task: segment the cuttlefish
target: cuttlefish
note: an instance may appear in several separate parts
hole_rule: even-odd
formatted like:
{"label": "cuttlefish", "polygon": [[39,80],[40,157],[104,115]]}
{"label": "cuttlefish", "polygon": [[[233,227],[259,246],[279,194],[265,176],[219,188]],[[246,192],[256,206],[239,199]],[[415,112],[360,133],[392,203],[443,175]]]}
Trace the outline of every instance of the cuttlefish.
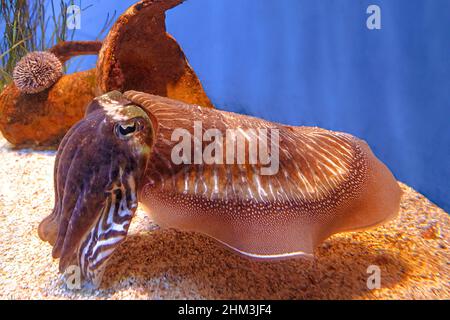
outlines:
{"label": "cuttlefish", "polygon": [[349,134],[312,127],[296,127],[274,123],[253,117],[188,104],[167,98],[134,91],[122,93],[115,91],[96,98],[88,106],[84,118],[71,128],[62,141],[57,152],[54,171],[55,206],[52,213],[39,224],[39,237],[53,245],[52,257],[58,258],[61,273],[71,266],[78,266],[84,281],[98,285],[108,260],[125,237],[139,202],[153,220],[162,227],[202,233],[209,236],[242,255],[257,259],[276,259],[312,256],[315,248],[332,234],[360,230],[379,225],[393,218],[398,213],[401,191],[392,173],[373,153],[365,142]]}

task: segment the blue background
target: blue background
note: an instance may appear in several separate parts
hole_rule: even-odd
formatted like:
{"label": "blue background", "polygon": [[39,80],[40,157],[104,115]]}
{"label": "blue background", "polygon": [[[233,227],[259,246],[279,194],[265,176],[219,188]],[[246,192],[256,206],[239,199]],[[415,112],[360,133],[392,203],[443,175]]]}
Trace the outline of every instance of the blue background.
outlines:
{"label": "blue background", "polygon": [[[218,108],[249,114],[288,124],[316,126],[348,132],[368,141],[376,155],[389,166],[397,178],[413,187],[449,212],[450,208],[450,131],[449,127],[450,111],[450,1],[439,0],[240,0],[190,0],[167,13],[167,29],[179,42],[213,102]],[[82,0],[82,29],[76,32],[75,39],[94,39],[101,28],[108,12],[120,14],[136,1]],[[371,3],[381,6],[382,30],[368,30],[366,26],[367,8]],[[94,66],[95,56],[71,64],[85,69]]]}

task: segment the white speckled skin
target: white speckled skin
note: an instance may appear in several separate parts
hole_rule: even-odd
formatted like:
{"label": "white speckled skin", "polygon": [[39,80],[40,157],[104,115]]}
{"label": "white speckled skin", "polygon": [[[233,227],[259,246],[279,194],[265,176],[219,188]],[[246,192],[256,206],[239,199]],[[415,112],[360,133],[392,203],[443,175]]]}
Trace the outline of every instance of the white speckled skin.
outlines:
{"label": "white speckled skin", "polygon": [[[285,126],[255,118],[217,110],[188,105],[169,99],[138,92],[128,91],[123,96],[147,110],[156,128],[155,142],[138,195],[139,201],[160,226],[200,232],[209,235],[240,253],[254,258],[277,259],[301,255],[311,255],[316,246],[333,233],[357,230],[377,225],[395,216],[399,209],[401,191],[393,175],[373,154],[365,142],[345,133],[334,132],[318,128]],[[257,174],[260,165],[215,164],[185,164],[175,165],[171,160],[171,150],[178,141],[171,141],[171,134],[175,128],[184,128],[193,133],[194,121],[202,121],[203,129],[217,128],[224,133],[226,129],[275,128],[279,130],[279,170],[277,174],[264,176]]]}

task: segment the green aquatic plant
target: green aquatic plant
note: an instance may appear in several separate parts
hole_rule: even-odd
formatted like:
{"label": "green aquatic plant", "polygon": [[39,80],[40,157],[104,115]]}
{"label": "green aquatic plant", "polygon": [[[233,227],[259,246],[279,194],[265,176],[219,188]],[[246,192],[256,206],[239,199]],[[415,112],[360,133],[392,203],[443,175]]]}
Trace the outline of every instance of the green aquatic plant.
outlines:
{"label": "green aquatic plant", "polygon": [[[28,53],[34,51],[44,51],[62,41],[72,40],[76,32],[76,29],[69,30],[67,26],[67,18],[68,20],[67,8],[75,1],[51,0],[0,0],[0,33],[2,37],[0,40],[0,93],[6,85],[12,81],[12,75],[14,68],[18,61]],[[98,40],[109,28],[115,17],[115,12],[111,16],[108,14],[105,22],[97,37]],[[68,64],[66,64],[64,69],[68,69]],[[90,7],[82,8],[83,11]],[[79,63],[75,69],[79,69]]]}
{"label": "green aquatic plant", "polygon": [[[3,36],[0,42],[0,90],[13,79],[11,76],[15,65],[23,56],[32,51],[45,50],[58,42],[72,39],[76,30],[67,30],[67,8],[72,2],[59,1],[56,5],[54,0],[35,0],[31,1],[27,0],[0,0],[0,13],[1,17],[0,30]],[[60,6],[57,12],[57,5]]]}

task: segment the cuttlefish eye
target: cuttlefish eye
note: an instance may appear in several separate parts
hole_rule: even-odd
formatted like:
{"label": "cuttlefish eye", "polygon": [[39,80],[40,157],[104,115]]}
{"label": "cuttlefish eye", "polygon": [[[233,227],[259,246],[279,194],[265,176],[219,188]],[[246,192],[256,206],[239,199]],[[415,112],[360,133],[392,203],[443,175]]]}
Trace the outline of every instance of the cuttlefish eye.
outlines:
{"label": "cuttlefish eye", "polygon": [[115,125],[115,133],[119,139],[127,139],[131,138],[134,134],[140,131],[144,128],[144,121],[141,117],[136,119],[132,119],[132,120],[125,123],[119,123]]}
{"label": "cuttlefish eye", "polygon": [[146,110],[124,98],[120,92],[111,92],[94,99],[87,108],[85,117],[68,132],[61,143],[55,161],[55,206],[53,212],[39,224],[39,236],[53,245],[53,257],[60,258],[60,271],[64,272],[71,266],[78,267],[83,280],[95,286],[99,285],[108,260],[120,244],[125,240],[130,224],[138,205],[138,192],[141,180],[152,151],[157,124]]}

